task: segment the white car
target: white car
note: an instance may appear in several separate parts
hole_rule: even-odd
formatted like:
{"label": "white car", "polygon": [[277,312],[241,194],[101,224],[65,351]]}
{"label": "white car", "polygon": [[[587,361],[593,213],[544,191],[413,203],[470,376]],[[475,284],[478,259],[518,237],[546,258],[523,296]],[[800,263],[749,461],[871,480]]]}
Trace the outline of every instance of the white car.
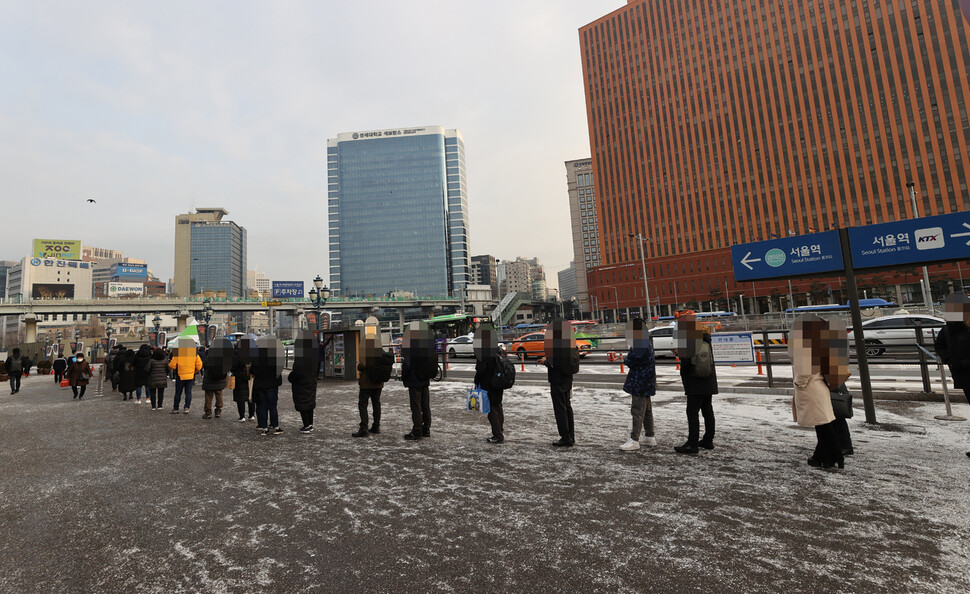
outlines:
{"label": "white car", "polygon": [[[887,350],[881,345],[916,345],[916,327],[922,328],[923,339],[925,347],[931,350],[934,338],[934,333],[939,331],[945,324],[945,320],[941,318],[927,315],[915,314],[895,314],[881,317],[863,322],[863,326],[867,356],[873,357],[883,355]],[[901,349],[895,352],[899,354],[908,354]],[[849,328],[850,336],[850,341],[854,338],[851,334],[851,328]]]}
{"label": "white car", "polygon": [[449,339],[447,351],[450,358],[463,357],[474,357],[473,341],[473,337],[468,335],[462,336],[453,339]]}
{"label": "white car", "polygon": [[673,351],[676,347],[676,341],[674,333],[676,327],[673,323],[667,326],[653,328],[649,330],[654,349],[655,357],[675,357]]}

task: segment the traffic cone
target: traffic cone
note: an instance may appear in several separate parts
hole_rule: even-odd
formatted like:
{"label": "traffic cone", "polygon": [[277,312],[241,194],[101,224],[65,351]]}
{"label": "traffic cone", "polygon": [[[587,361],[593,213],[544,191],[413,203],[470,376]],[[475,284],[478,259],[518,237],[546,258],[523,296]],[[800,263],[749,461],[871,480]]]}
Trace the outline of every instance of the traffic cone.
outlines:
{"label": "traffic cone", "polygon": [[762,360],[761,353],[760,351],[756,351],[756,356],[758,371],[757,370],[757,375],[764,375],[762,367]]}
{"label": "traffic cone", "polygon": [[624,369],[624,365],[621,359],[620,366],[620,373],[623,374],[625,373]]}
{"label": "traffic cone", "polygon": [[680,370],[680,361],[679,357],[680,356],[676,357],[676,365],[675,369],[678,370]]}

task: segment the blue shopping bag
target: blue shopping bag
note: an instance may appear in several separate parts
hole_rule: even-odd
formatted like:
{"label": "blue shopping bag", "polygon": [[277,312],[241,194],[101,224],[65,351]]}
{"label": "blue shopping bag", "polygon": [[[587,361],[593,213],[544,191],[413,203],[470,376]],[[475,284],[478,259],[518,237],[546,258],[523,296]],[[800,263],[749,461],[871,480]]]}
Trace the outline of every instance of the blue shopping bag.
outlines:
{"label": "blue shopping bag", "polygon": [[487,415],[490,411],[490,403],[487,391],[477,386],[476,387],[468,390],[466,398],[466,410],[480,412]]}

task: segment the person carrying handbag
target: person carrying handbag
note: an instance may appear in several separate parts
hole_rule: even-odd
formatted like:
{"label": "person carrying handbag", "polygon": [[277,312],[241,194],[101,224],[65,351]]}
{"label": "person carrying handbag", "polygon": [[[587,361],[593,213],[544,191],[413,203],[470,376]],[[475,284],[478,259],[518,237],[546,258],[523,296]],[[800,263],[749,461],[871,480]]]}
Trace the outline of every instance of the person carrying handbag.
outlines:
{"label": "person carrying handbag", "polygon": [[[794,387],[793,408],[794,420],[801,426],[815,428],[817,443],[812,456],[808,460],[809,466],[827,468],[844,468],[844,454],[839,435],[842,429],[836,418],[833,408],[832,394],[849,376],[847,354],[848,347],[845,329],[837,319],[827,321],[814,314],[805,314],[797,319],[793,325],[789,349],[792,362]],[[847,435],[847,424],[844,428]]]}

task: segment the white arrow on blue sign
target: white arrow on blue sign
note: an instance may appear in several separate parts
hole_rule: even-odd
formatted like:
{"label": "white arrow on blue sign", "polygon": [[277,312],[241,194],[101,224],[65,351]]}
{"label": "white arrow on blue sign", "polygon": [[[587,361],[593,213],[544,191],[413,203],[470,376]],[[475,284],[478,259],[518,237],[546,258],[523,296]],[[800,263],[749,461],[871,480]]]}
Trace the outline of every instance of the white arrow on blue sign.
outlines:
{"label": "white arrow on blue sign", "polygon": [[854,269],[914,264],[927,264],[937,262],[970,259],[970,211],[912,219],[848,229]]}
{"label": "white arrow on blue sign", "polygon": [[844,265],[838,231],[825,232],[780,238],[772,240],[735,245],[731,247],[735,281],[739,282],[765,279],[802,276],[844,270]]}

